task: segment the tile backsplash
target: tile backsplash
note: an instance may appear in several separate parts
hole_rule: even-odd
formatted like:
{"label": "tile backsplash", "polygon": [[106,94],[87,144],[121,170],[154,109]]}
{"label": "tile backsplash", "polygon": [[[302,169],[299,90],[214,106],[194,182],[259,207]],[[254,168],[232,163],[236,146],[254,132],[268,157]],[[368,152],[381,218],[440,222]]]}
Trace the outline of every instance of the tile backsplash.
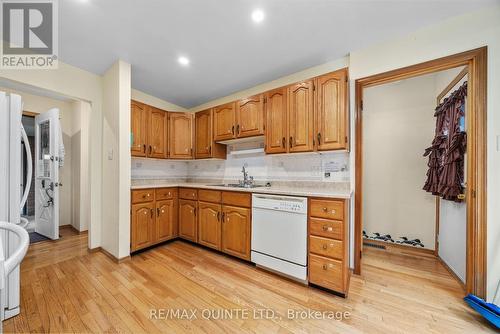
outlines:
{"label": "tile backsplash", "polygon": [[242,178],[241,170],[244,165],[249,173],[257,181],[310,181],[349,182],[349,153],[345,152],[311,153],[275,155],[267,155],[262,152],[249,151],[249,154],[231,154],[235,152],[229,146],[227,160],[206,160],[180,161],[145,159],[132,158],[132,170],[131,174],[133,179],[173,179],[186,178],[193,179],[236,180]]}

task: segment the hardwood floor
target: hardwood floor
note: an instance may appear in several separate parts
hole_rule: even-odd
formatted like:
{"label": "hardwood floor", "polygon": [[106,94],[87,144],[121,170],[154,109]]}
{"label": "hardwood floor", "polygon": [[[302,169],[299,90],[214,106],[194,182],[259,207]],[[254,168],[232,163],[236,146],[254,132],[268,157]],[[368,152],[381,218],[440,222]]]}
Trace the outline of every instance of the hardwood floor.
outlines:
{"label": "hardwood floor", "polygon": [[[463,293],[459,285],[436,259],[388,253],[368,248],[363,255],[363,277],[352,276],[348,300],[323,291],[280,278],[241,261],[180,241],[175,241],[133,256],[131,260],[117,264],[101,252],[87,253],[87,236],[68,233],[60,241],[38,243],[31,246],[21,269],[21,314],[4,322],[4,332],[114,332],[127,333],[188,332],[333,333],[468,333],[493,332],[492,328],[462,301]],[[327,311],[326,316],[332,316],[331,312],[349,312],[350,316],[342,320],[320,319],[307,319],[307,312],[300,313],[298,319],[287,319],[288,310],[303,311],[309,310]],[[196,320],[172,319],[158,312],[170,310],[189,310],[177,315],[190,317],[190,310],[196,310]],[[269,309],[268,314],[272,319],[255,318],[264,309]],[[233,319],[221,319],[221,310],[232,310],[225,316]]]}

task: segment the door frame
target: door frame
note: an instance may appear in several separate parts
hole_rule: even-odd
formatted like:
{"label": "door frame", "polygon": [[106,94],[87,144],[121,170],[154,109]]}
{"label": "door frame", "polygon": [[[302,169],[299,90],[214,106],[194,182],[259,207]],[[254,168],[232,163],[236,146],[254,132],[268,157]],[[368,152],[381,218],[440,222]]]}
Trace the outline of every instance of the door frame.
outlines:
{"label": "door frame", "polygon": [[468,51],[378,74],[355,80],[355,179],[354,246],[354,274],[361,274],[362,238],[363,195],[362,178],[363,159],[362,134],[363,89],[366,88],[461,66],[467,66],[469,73],[467,98],[468,102],[466,114],[467,124],[467,172],[466,179],[467,183],[466,202],[467,207],[466,266],[466,292],[474,294],[484,299],[486,295],[486,274],[487,270],[486,249],[487,218],[486,213],[487,142],[486,128],[487,94],[487,46]]}

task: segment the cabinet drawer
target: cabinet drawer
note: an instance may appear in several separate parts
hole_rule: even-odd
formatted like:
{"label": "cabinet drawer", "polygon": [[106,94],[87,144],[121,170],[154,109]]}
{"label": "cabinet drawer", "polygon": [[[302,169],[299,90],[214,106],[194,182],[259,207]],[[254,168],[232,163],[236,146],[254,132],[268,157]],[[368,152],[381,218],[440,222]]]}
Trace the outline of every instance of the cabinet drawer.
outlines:
{"label": "cabinet drawer", "polygon": [[339,240],[343,240],[344,232],[344,222],[340,221],[336,221],[318,218],[309,218],[310,228],[310,234],[313,235],[336,239]]}
{"label": "cabinet drawer", "polygon": [[342,201],[329,200],[319,199],[310,199],[310,214],[312,217],[316,217],[341,220],[344,218],[344,202]]}
{"label": "cabinet drawer", "polygon": [[156,189],[156,192],[155,197],[157,201],[161,200],[172,199],[175,197],[176,197],[177,192],[176,188],[162,188],[160,189]]}
{"label": "cabinet drawer", "polygon": [[179,198],[184,199],[196,200],[197,198],[197,189],[191,188],[180,188],[179,191]]}
{"label": "cabinet drawer", "polygon": [[340,260],[343,260],[344,249],[343,248],[343,241],[313,236],[310,236],[309,242],[310,248],[310,252],[319,255]]}
{"label": "cabinet drawer", "polygon": [[335,260],[311,254],[309,257],[309,282],[338,292],[344,293],[343,270],[343,265],[342,261]]}
{"label": "cabinet drawer", "polygon": [[199,190],[198,191],[198,199],[201,201],[217,203],[221,203],[221,192],[219,191],[211,190],[201,189]]}
{"label": "cabinet drawer", "polygon": [[133,189],[131,198],[133,204],[140,203],[142,203],[154,201],[154,189],[142,189],[140,190],[134,190]]}
{"label": "cabinet drawer", "polygon": [[249,193],[235,192],[222,192],[222,204],[238,206],[239,207],[251,207],[251,194]]}

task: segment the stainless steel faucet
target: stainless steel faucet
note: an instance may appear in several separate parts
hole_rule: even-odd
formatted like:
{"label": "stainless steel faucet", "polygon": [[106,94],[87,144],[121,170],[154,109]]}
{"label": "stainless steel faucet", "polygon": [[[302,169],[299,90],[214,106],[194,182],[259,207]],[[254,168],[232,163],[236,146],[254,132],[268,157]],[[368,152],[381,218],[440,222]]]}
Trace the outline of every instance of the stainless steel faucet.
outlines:
{"label": "stainless steel faucet", "polygon": [[243,166],[242,170],[243,176],[243,180],[242,185],[245,187],[252,187],[254,182],[253,177],[254,176],[249,176],[247,171],[246,170],[245,166]]}

